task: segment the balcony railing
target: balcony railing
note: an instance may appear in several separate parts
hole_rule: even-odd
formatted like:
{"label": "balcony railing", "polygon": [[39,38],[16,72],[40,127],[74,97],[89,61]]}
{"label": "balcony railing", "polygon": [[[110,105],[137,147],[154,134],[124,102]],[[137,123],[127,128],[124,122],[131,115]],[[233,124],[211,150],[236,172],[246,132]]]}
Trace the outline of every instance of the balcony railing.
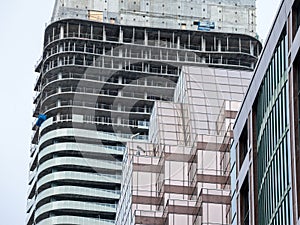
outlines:
{"label": "balcony railing", "polygon": [[59,107],[84,107],[91,108],[97,110],[97,109],[101,110],[102,109],[106,110],[110,110],[122,113],[135,113],[150,114],[151,112],[151,108],[147,107],[146,108],[138,107],[130,107],[122,106],[119,108],[116,107],[112,105],[105,104],[99,103],[95,103],[83,101],[65,100],[67,101],[61,101],[59,106],[56,102],[51,104],[46,104],[48,105],[43,107],[43,112],[45,112],[53,109]]}
{"label": "balcony railing", "polygon": [[[59,54],[53,55],[48,58],[44,60],[44,65],[43,72],[46,73],[56,68],[64,66],[70,66],[91,67],[111,70],[116,71],[126,71],[149,74],[158,75],[179,76],[181,70],[177,69],[168,69],[157,67],[151,67],[141,66],[134,64],[130,64],[130,59],[120,57],[108,56],[101,56],[97,57],[92,55],[91,56],[83,54],[81,55],[74,52],[69,52],[68,56],[65,54]],[[226,67],[242,67],[246,69],[253,69],[256,58],[251,59],[247,60],[237,56],[228,55],[233,53],[228,52],[227,55],[220,56],[220,54],[208,53],[210,54],[204,54],[201,56],[195,55],[191,58],[195,59],[193,61],[189,61],[187,56],[179,56],[177,61],[173,60],[173,64],[180,65],[177,63],[188,63],[203,64],[218,65]],[[159,62],[165,59],[157,59]],[[143,60],[139,62],[144,63]]]}
{"label": "balcony railing", "polygon": [[[171,40],[165,40],[153,39],[155,40],[148,39],[147,44],[144,40],[138,39],[127,38],[119,39],[119,37],[106,35],[106,40],[103,39],[103,35],[101,35],[86,33],[71,32],[63,34],[65,39],[69,38],[78,39],[85,39],[103,42],[107,42],[119,44],[122,43],[129,45],[146,46],[156,48],[161,48],[174,49],[203,51],[201,44],[195,45],[192,43],[179,44],[175,43]],[[251,54],[251,50],[250,45],[248,46],[243,45],[239,46],[239,42],[236,38],[236,45],[231,45],[233,44],[228,45],[227,43],[221,46],[221,52],[235,52]],[[60,40],[60,35],[56,34],[57,35],[50,35],[44,46],[48,46],[51,43],[55,42],[56,40]],[[206,46],[205,52],[219,51],[218,46],[216,45]]]}
{"label": "balcony railing", "polygon": [[[96,88],[92,88],[82,87],[70,86],[70,87],[51,89],[53,90],[43,92],[42,97],[42,101],[43,101],[47,98],[60,93],[78,93],[87,94],[100,95],[116,97],[126,97],[144,99],[161,100],[161,99],[169,101],[173,100],[174,99],[169,96],[156,96],[150,95],[148,96],[144,93],[129,92],[125,91],[110,90],[106,89],[107,90]],[[94,103],[94,105],[90,107],[97,107],[97,103]]]}
{"label": "balcony railing", "polygon": [[153,87],[170,88],[174,88],[176,87],[176,83],[171,81],[161,81],[149,80],[141,79],[133,80],[127,79],[129,80],[123,80],[121,84],[118,79],[112,79],[111,77],[99,75],[84,74],[74,73],[63,73],[60,79],[58,75],[55,75],[48,78],[45,78],[43,82],[43,86],[45,86],[50,83],[54,81],[66,79],[81,79],[94,81],[105,82],[105,84],[126,85],[130,85],[130,86],[134,85],[139,86]]}
{"label": "balcony railing", "polygon": [[30,146],[30,154],[33,155],[37,148],[37,145],[33,144]]}
{"label": "balcony railing", "polygon": [[[85,123],[102,124],[106,124],[122,126],[128,125],[130,126],[134,126],[140,128],[144,128],[148,129],[149,127],[149,121],[145,121],[122,119],[118,120],[117,118],[108,117],[104,117],[88,115],[84,115],[83,118],[83,122]],[[73,121],[71,118],[75,116],[71,114],[62,114],[64,115],[60,115],[60,119],[58,120],[56,120],[56,122],[61,121]]]}
{"label": "balcony railing", "polygon": [[[132,135],[134,134],[117,133],[111,132],[107,132],[101,131],[100,133],[104,135],[107,135],[108,140],[111,136],[119,138],[132,139]],[[53,122],[48,124],[50,125],[54,123],[63,122],[83,122],[83,120],[78,121],[75,119],[68,117],[70,116],[65,116],[66,119],[54,120],[52,119],[54,118],[48,118],[51,119],[53,120]],[[136,140],[148,140],[148,135],[138,135],[133,138]],[[143,122],[144,125],[145,123],[145,121],[141,121]],[[45,127],[41,128],[43,129],[47,128]],[[148,124],[147,121],[146,123]]]}

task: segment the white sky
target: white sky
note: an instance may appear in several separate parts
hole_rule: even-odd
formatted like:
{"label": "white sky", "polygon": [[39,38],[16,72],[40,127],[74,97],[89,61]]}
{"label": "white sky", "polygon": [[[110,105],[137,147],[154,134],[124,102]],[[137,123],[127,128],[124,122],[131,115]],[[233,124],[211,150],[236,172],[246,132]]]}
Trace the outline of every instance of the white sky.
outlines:
{"label": "white sky", "polygon": [[[0,24],[0,65],[2,78],[0,82],[0,116],[1,120],[0,131],[0,149],[1,153],[0,162],[0,224],[11,225],[18,225],[25,224],[25,218],[29,157],[29,149],[31,136],[32,112],[33,107],[32,103],[33,87],[37,74],[34,73],[34,66],[42,53],[42,44],[45,25],[50,19],[54,2],[54,0],[47,1],[35,0],[26,1],[22,0],[17,0],[13,1],[3,1],[1,5]],[[277,9],[280,0],[257,0],[258,16],[257,20],[258,26],[258,35],[265,40]]]}

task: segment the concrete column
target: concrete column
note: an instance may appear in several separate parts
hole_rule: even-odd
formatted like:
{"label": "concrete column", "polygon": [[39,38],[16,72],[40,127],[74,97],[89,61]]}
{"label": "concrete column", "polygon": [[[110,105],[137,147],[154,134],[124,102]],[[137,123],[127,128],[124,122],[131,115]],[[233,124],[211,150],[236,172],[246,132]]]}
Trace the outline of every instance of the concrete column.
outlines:
{"label": "concrete column", "polygon": [[82,36],[81,35],[81,24],[79,24],[78,27],[78,37]]}
{"label": "concrete column", "polygon": [[250,41],[250,54],[253,55],[254,55],[254,46],[251,40]]}
{"label": "concrete column", "polygon": [[243,51],[242,50],[241,42],[241,38],[239,38],[239,52]]}
{"label": "concrete column", "polygon": [[121,88],[118,92],[118,96],[123,96],[123,90]]}
{"label": "concrete column", "polygon": [[229,50],[229,38],[227,36],[226,49],[228,52]]}
{"label": "concrete column", "polygon": [[69,36],[69,23],[67,23],[66,28],[66,32],[68,38]]}
{"label": "concrete column", "polygon": [[123,42],[123,32],[122,27],[120,27],[119,34],[119,42],[123,43],[121,42]]}
{"label": "concrete column", "polygon": [[122,84],[122,76],[119,76],[118,79],[118,83],[121,84]]}
{"label": "concrete column", "polygon": [[91,39],[93,39],[93,25],[91,25]]}
{"label": "concrete column", "polygon": [[180,36],[177,36],[177,49],[180,49]]}
{"label": "concrete column", "polygon": [[206,51],[206,41],[204,37],[202,35],[201,39],[201,43],[202,41],[201,46],[202,47],[201,51]]}
{"label": "concrete column", "polygon": [[144,39],[145,37],[144,41],[144,45],[146,45],[147,47],[148,43],[148,33],[146,29],[144,31]]}
{"label": "concrete column", "polygon": [[135,41],[135,28],[133,28],[133,30],[132,43],[136,42]]}
{"label": "concrete column", "polygon": [[148,59],[148,50],[142,50],[142,58],[147,59]]}
{"label": "concrete column", "polygon": [[61,26],[60,29],[60,39],[63,39],[64,37],[64,26]]}
{"label": "concrete column", "polygon": [[60,56],[58,59],[58,65],[61,66],[62,66],[62,58]]}
{"label": "concrete column", "polygon": [[[119,57],[122,57],[123,53],[123,49],[121,48],[119,48]],[[122,61],[120,61],[119,64],[119,69],[122,69]]]}
{"label": "concrete column", "polygon": [[158,46],[160,46],[160,30],[158,30]]}
{"label": "concrete column", "polygon": [[221,52],[221,40],[219,38],[218,43],[218,52]]}
{"label": "concrete column", "polygon": [[106,29],[104,24],[103,27],[103,41],[106,41]]}
{"label": "concrete column", "polygon": [[58,78],[59,80],[62,79],[62,73],[60,71],[58,74]]}
{"label": "concrete column", "polygon": [[61,120],[60,119],[60,113],[57,113],[56,118],[57,121]]}
{"label": "concrete column", "polygon": [[117,117],[117,124],[120,125],[122,121],[121,122],[121,117]]}
{"label": "concrete column", "polygon": [[117,108],[118,111],[122,111],[122,107],[120,103],[118,103]]}
{"label": "concrete column", "polygon": [[172,36],[172,48],[174,48],[175,42],[175,35],[173,31]]}
{"label": "concrete column", "polygon": [[214,43],[213,50],[216,51],[217,49],[217,41],[215,35],[214,38]]}

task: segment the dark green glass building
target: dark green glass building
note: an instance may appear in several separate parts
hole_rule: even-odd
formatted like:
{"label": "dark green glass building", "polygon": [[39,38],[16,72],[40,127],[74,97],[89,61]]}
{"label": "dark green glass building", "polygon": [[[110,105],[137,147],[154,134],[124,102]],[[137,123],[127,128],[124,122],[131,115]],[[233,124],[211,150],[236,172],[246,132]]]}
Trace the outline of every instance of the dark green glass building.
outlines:
{"label": "dark green glass building", "polygon": [[300,175],[299,118],[300,62],[299,50],[300,42],[299,22],[300,14],[300,1],[284,0],[281,5],[262,54],[254,73],[254,76],[237,118],[234,130],[234,142],[231,149],[232,214],[232,224],[253,225],[277,225],[300,224]]}

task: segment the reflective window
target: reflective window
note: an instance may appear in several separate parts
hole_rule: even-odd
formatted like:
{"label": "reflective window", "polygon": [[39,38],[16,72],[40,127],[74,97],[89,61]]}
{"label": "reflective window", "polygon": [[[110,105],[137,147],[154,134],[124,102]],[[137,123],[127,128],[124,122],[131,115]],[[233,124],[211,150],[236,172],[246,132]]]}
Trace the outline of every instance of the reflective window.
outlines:
{"label": "reflective window", "polygon": [[257,107],[256,109],[257,119],[256,123],[258,171],[258,212],[265,212],[263,213],[258,213],[259,225],[276,224],[290,224],[291,212],[289,209],[291,202],[290,194],[291,182],[290,176],[289,157],[290,152],[289,141],[289,116],[288,86],[286,68],[287,68],[286,51],[286,35],[283,34],[276,48],[268,69],[263,79],[257,99]]}

